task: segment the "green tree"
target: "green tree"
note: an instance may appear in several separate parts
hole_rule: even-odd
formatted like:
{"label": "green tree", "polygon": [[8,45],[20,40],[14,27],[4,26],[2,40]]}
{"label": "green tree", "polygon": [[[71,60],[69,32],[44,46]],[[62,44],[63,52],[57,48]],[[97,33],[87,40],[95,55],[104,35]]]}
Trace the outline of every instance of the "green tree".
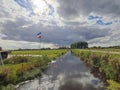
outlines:
{"label": "green tree", "polygon": [[88,43],[83,41],[84,42],[76,42],[72,44],[71,43],[71,48],[75,49],[76,48],[81,48],[79,49],[88,48]]}

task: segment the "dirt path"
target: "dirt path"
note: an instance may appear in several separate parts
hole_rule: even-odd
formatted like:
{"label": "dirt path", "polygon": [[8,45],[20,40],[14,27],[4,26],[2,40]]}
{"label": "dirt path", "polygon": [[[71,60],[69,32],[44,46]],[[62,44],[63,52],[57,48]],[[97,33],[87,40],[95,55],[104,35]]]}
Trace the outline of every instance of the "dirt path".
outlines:
{"label": "dirt path", "polygon": [[9,58],[16,56],[26,56],[37,57],[41,57],[43,55],[38,55],[26,54],[19,54],[17,55],[8,55],[8,59]]}
{"label": "dirt path", "polygon": [[120,54],[120,52],[109,51],[105,51],[95,50],[89,50],[92,52],[100,52],[105,53],[116,54]]}

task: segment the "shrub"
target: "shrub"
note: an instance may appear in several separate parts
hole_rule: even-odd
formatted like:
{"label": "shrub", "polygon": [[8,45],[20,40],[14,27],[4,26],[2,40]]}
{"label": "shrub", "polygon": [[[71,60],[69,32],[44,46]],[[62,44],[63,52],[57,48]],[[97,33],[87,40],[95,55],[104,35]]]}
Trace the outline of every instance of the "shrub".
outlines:
{"label": "shrub", "polygon": [[92,61],[91,65],[95,67],[100,67],[101,57],[101,56],[94,53],[92,53],[89,58],[91,59],[89,60],[93,60]]}
{"label": "shrub", "polygon": [[10,84],[6,86],[0,86],[0,90],[15,90],[15,86],[11,84]]}
{"label": "shrub", "polygon": [[10,71],[9,69],[5,68],[4,67],[0,73],[0,84],[6,84],[6,78],[8,74]]}

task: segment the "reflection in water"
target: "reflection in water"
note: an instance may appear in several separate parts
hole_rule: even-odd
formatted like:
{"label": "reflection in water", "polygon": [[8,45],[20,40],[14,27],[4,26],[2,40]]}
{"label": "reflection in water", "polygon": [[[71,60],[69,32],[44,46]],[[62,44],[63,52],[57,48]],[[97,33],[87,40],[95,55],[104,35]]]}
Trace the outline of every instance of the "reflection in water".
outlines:
{"label": "reflection in water", "polygon": [[74,81],[69,81],[67,82],[63,85],[61,87],[60,86],[58,90],[104,90],[101,88],[102,89],[98,89],[89,84],[85,85],[85,86],[78,82]]}
{"label": "reflection in water", "polygon": [[89,68],[85,66],[83,62],[77,57],[73,55],[72,56],[70,52],[67,53],[67,54],[57,59],[56,60],[56,61],[51,63],[48,67],[48,68],[45,72],[40,79],[40,80],[38,79],[34,80],[34,81],[23,85],[18,88],[17,90],[103,90],[105,89],[101,88],[100,89],[101,83],[99,79],[94,77],[90,72]]}

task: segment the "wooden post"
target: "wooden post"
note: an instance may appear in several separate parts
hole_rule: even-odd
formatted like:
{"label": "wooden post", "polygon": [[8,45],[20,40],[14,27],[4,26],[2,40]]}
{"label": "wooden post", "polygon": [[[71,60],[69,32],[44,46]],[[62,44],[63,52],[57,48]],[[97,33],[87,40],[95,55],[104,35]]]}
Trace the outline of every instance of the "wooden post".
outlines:
{"label": "wooden post", "polygon": [[3,57],[2,59],[1,51],[0,54],[0,58],[2,66],[4,66]]}

